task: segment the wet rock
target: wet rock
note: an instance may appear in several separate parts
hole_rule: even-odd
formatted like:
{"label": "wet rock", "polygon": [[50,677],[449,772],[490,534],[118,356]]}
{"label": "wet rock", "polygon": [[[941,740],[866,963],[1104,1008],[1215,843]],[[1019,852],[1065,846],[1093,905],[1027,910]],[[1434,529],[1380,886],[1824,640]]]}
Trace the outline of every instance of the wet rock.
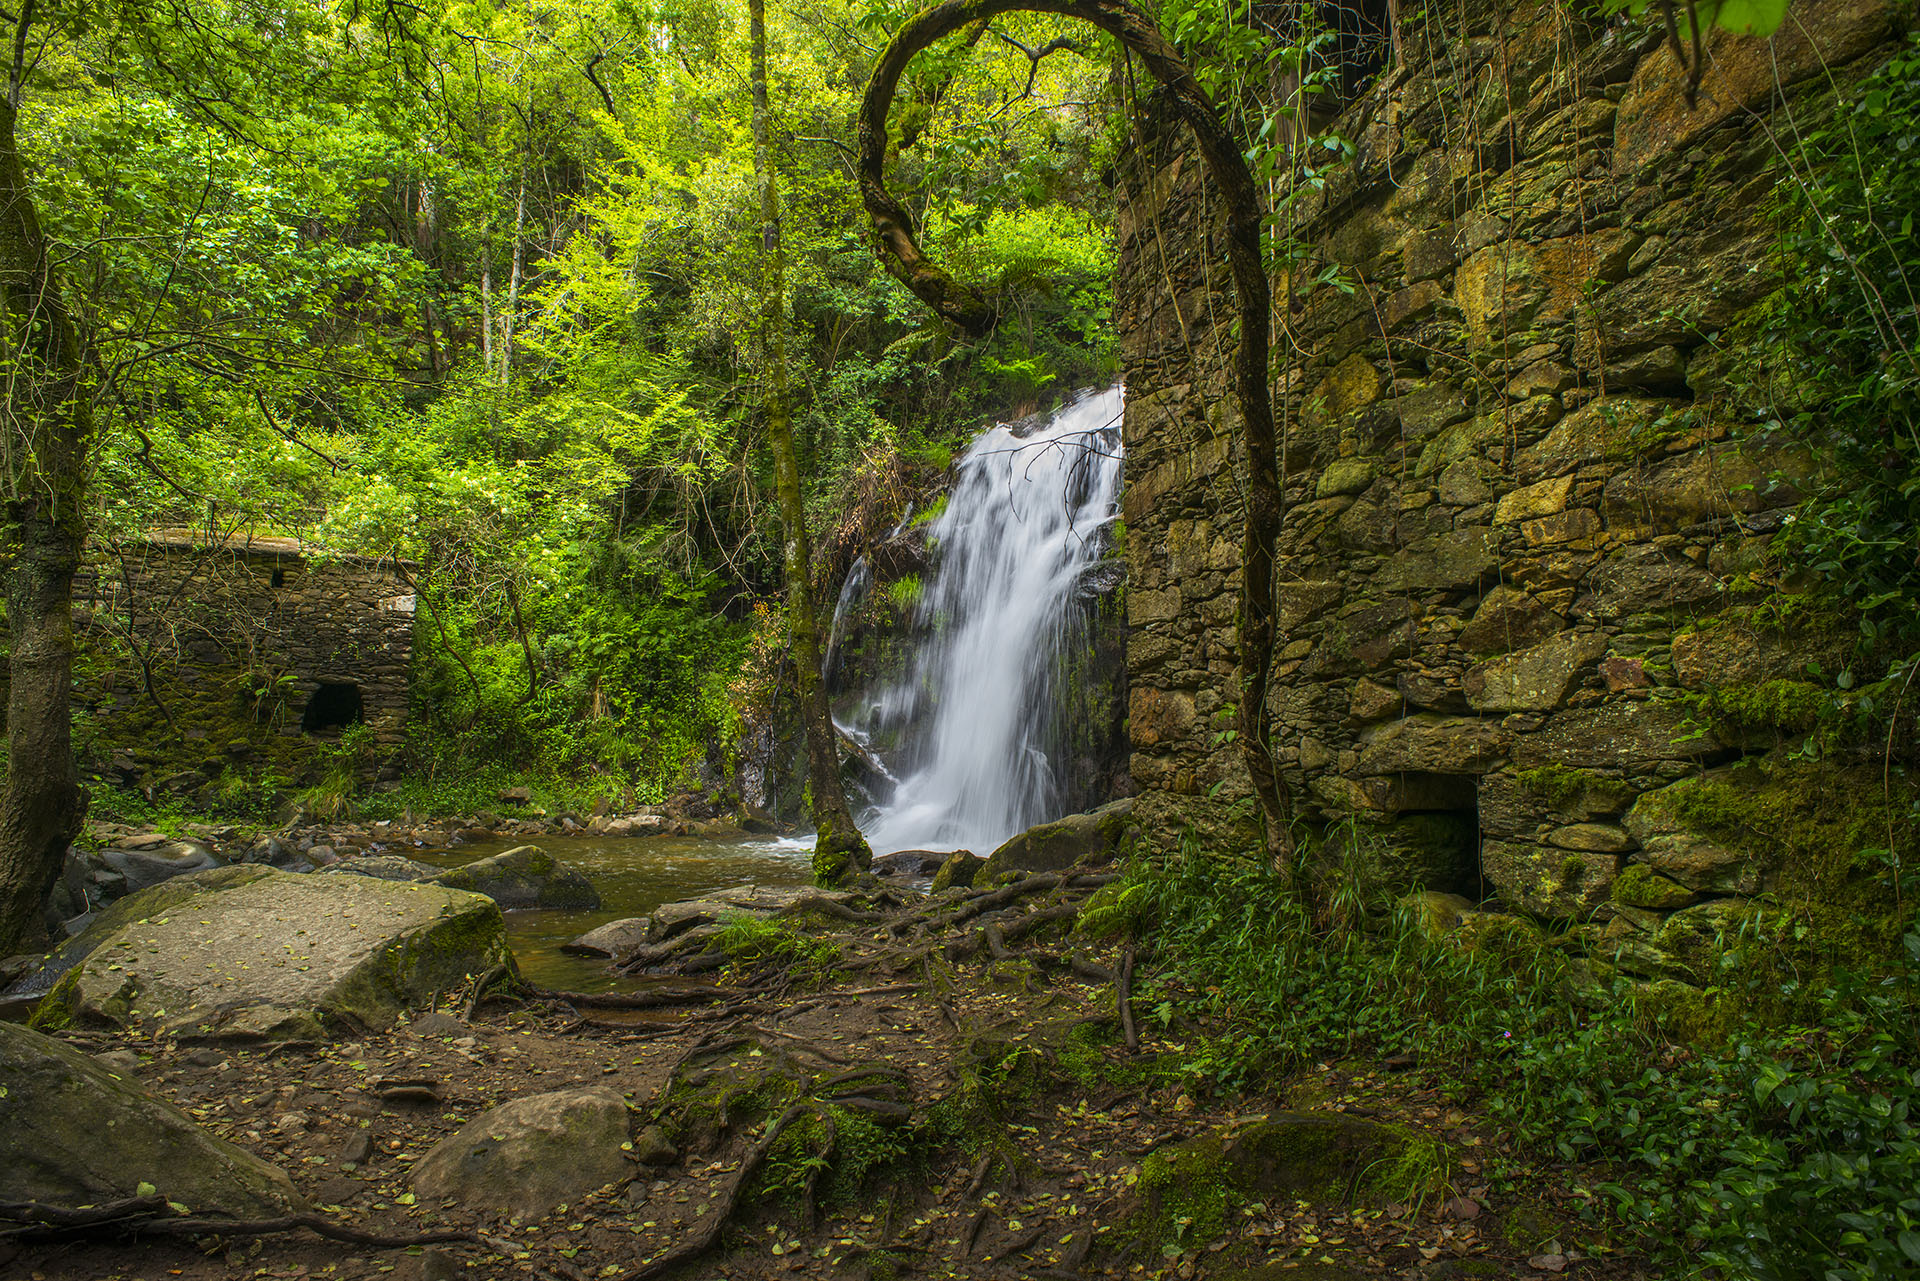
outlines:
{"label": "wet rock", "polygon": [[599,893],[585,876],[533,845],[524,845],[436,875],[431,883],[486,895],[505,909],[548,908],[567,910],[590,910],[601,905]]}
{"label": "wet rock", "polygon": [[627,1110],[621,1095],[604,1087],[550,1092],[515,1100],[489,1110],[431,1149],[414,1168],[413,1187],[422,1198],[451,1198],[470,1210],[509,1214],[527,1221],[543,1216],[555,1206],[624,1178],[628,1170],[622,1146],[628,1142]]}
{"label": "wet rock", "polygon": [[920,850],[904,850],[875,857],[870,868],[874,875],[884,878],[913,879],[934,876],[949,857],[948,853]]}
{"label": "wet rock", "polygon": [[403,884],[362,877],[299,876],[264,867],[232,867],[183,876],[118,902],[70,947],[79,957],[35,1014],[42,1024],[82,1021],[140,1030],[244,1038],[327,1038],[336,1030],[385,1027],[399,1012],[509,960],[499,908],[482,897],[427,884]]}
{"label": "wet rock", "polygon": [[224,866],[225,862],[208,846],[198,841],[180,839],[140,849],[103,849],[95,856],[98,862],[124,878],[126,893],[136,892],[183,874]]}
{"label": "wet rock", "polygon": [[651,922],[647,916],[612,921],[587,932],[562,945],[560,950],[568,954],[611,958],[623,955],[646,943]]}
{"label": "wet rock", "polygon": [[1609,900],[1611,886],[1621,864],[1617,855],[1565,849],[1523,841],[1486,840],[1481,847],[1482,871],[1506,905],[1538,916],[1552,918],[1584,918]]}
{"label": "wet rock", "polygon": [[60,1042],[14,1024],[0,1023],[0,1201],[37,1201],[66,1206],[97,1204],[138,1195],[143,1182],[196,1212],[222,1213],[243,1218],[269,1217],[302,1207],[301,1199],[282,1171],[203,1131],[177,1109],[150,1096],[137,1085]]}
{"label": "wet rock", "polygon": [[1035,826],[1003,843],[987,860],[976,876],[989,879],[1008,871],[1033,872],[1060,871],[1078,865],[1099,865],[1118,857],[1130,827],[1133,803],[1131,798],[1110,803],[1090,813],[1075,815]]}
{"label": "wet rock", "polygon": [[970,851],[960,850],[950,855],[937,871],[931,887],[935,893],[950,888],[972,888],[980,870],[988,861]]}
{"label": "wet rock", "polygon": [[344,859],[324,869],[322,874],[351,874],[393,881],[417,881],[439,874],[442,869],[397,855],[365,855]]}

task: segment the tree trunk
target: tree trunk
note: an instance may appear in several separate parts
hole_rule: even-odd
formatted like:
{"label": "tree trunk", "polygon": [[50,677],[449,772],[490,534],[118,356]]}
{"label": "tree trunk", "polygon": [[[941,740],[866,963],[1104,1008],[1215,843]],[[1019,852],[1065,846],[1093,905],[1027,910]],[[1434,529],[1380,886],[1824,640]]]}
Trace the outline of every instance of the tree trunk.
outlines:
{"label": "tree trunk", "polygon": [[1128,0],[944,0],[918,12],[898,29],[874,65],[859,112],[859,179],[884,267],[937,313],[970,335],[984,335],[1000,320],[993,303],[925,255],[918,244],[911,215],[885,186],[888,115],[900,77],[915,53],[963,26],[1018,11],[1051,13],[1083,20],[1109,33],[1142,61],[1169,92],[1172,107],[1193,132],[1206,167],[1227,209],[1227,253],[1236,291],[1240,338],[1233,366],[1248,470],[1238,630],[1240,661],[1239,740],[1261,817],[1267,853],[1279,867],[1290,868],[1294,853],[1288,790],[1273,761],[1267,699],[1275,640],[1275,546],[1284,514],[1268,377],[1270,293],[1260,247],[1261,206],[1241,145],[1227,130],[1217,109],[1149,14]]}
{"label": "tree trunk", "polygon": [[[85,805],[72,754],[70,692],[73,653],[72,586],[85,535],[84,496],[93,425],[77,334],[58,284],[15,139],[21,61],[17,57],[10,92],[0,107],[0,373],[7,387],[7,430],[16,443],[6,478],[5,527],[8,620],[11,631],[7,717],[8,768],[0,799],[0,956],[13,951],[38,935],[40,909],[82,820]],[[18,21],[31,22],[30,5]]]}
{"label": "tree trunk", "polygon": [[500,361],[499,386],[506,387],[509,382],[524,260],[524,233],[527,191],[527,167],[523,156],[516,200],[516,208],[508,289],[503,312],[503,328],[499,354]]}
{"label": "tree trunk", "polygon": [[824,886],[840,885],[871,864],[871,850],[850,815],[841,784],[837,744],[821,676],[819,629],[811,585],[811,553],[790,411],[784,311],[784,256],[780,225],[779,196],[772,167],[767,116],[765,0],[750,0],[752,114],[755,165],[762,210],[763,319],[766,347],[765,413],[769,446],[774,459],[777,491],[785,530],[784,555],[793,655],[797,670],[798,700],[807,738],[811,810],[817,833],[813,861],[816,880]]}

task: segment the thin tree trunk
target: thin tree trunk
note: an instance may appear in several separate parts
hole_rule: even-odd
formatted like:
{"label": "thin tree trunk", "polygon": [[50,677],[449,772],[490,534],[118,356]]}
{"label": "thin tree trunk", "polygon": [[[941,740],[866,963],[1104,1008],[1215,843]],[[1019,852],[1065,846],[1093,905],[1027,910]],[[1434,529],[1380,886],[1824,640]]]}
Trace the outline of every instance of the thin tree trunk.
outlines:
{"label": "thin tree trunk", "polygon": [[525,160],[523,156],[517,195],[510,275],[503,317],[503,329],[500,351],[499,383],[503,388],[509,383],[513,346],[524,260],[524,233],[527,189],[527,173]]}
{"label": "thin tree trunk", "polygon": [[491,258],[492,252],[490,231],[483,232],[480,262],[480,288],[481,318],[480,347],[484,369],[490,378],[493,368],[493,331]]}
{"label": "thin tree trunk", "polygon": [[816,880],[826,886],[841,884],[871,865],[871,850],[850,815],[841,782],[837,744],[821,676],[819,629],[811,582],[811,553],[791,418],[784,313],[784,262],[778,193],[769,146],[764,0],[749,0],[754,163],[762,210],[763,319],[767,361],[765,411],[769,445],[775,465],[777,492],[785,529],[784,554],[793,655],[797,670],[798,700],[807,738],[811,810],[817,833],[813,861]]}
{"label": "thin tree trunk", "polygon": [[85,803],[72,755],[70,693],[73,652],[72,587],[85,535],[84,506],[87,459],[93,436],[91,403],[85,394],[78,336],[60,291],[17,146],[16,129],[23,47],[33,5],[26,3],[17,22],[12,82],[0,110],[0,378],[6,386],[6,432],[25,441],[7,476],[4,534],[8,558],[6,592],[11,638],[7,724],[8,769],[0,798],[0,954],[10,953],[38,934],[38,915],[83,818]]}

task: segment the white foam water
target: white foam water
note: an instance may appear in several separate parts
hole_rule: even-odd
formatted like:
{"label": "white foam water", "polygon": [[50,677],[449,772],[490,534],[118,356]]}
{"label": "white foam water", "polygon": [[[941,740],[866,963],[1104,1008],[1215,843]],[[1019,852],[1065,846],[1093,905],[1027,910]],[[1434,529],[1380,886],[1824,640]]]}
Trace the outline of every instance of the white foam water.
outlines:
{"label": "white foam water", "polygon": [[860,700],[841,724],[847,735],[863,745],[883,737],[902,741],[887,767],[899,780],[890,797],[863,816],[860,823],[875,851],[969,848],[984,854],[1015,833],[1063,813],[1061,775],[1071,727],[1064,723],[1056,684],[1074,669],[1073,650],[1089,643],[1083,578],[1107,552],[1121,484],[1121,389],[1115,388],[1076,399],[1040,427],[1020,433],[1003,424],[985,433],[960,461],[946,509],[928,527],[938,558],[918,604],[918,624],[929,635],[903,679]]}

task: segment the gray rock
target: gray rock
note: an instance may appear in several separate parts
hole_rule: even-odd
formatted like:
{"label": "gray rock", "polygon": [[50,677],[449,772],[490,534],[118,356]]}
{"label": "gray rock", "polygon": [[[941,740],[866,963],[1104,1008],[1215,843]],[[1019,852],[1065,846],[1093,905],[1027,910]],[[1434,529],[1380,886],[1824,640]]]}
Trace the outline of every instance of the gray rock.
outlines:
{"label": "gray rock", "polygon": [[600,905],[600,895],[585,876],[533,845],[524,845],[436,875],[432,883],[486,895],[504,908],[552,908],[568,910],[590,910]]}
{"label": "gray rock", "polygon": [[409,1025],[409,1030],[418,1036],[431,1038],[454,1037],[468,1035],[471,1031],[469,1025],[454,1016],[436,1011],[421,1015]]}
{"label": "gray rock", "polygon": [[648,916],[611,921],[581,935],[561,946],[560,950],[568,954],[607,957],[618,957],[646,943],[651,922]]}
{"label": "gray rock", "polygon": [[96,857],[101,864],[124,877],[127,893],[136,892],[183,874],[225,866],[225,861],[218,857],[209,846],[194,840],[178,840],[142,849],[109,849],[100,851]]}
{"label": "gray rock", "polygon": [[123,899],[69,946],[79,955],[35,1015],[43,1024],[75,1020],[140,1030],[244,1038],[327,1038],[335,1031],[385,1027],[402,1011],[509,960],[500,910],[486,898],[431,885],[387,882],[365,877],[301,876],[262,867],[235,867],[190,874]]}
{"label": "gray rock", "polygon": [[442,869],[397,855],[365,855],[358,857],[344,859],[322,870],[326,874],[352,874],[393,881],[417,881],[438,875]]}
{"label": "gray rock", "polygon": [[1129,797],[1089,812],[1038,825],[1008,840],[991,854],[975,878],[990,879],[1007,871],[1034,872],[1061,871],[1077,865],[1095,865],[1109,862],[1119,855],[1130,828],[1133,803]]}
{"label": "gray rock", "polygon": [[469,1210],[509,1214],[527,1221],[541,1217],[555,1206],[627,1177],[623,1146],[629,1142],[626,1105],[619,1094],[607,1088],[586,1088],[531,1095],[489,1110],[431,1149],[414,1168],[413,1184],[418,1196],[435,1199],[451,1198]]}
{"label": "gray rock", "polygon": [[1640,796],[1624,818],[1623,826],[1642,846],[1635,859],[1691,891],[1750,894],[1759,890],[1763,873],[1771,867],[1740,851],[1689,830],[1679,815],[1685,791],[1698,785],[1689,780]]}
{"label": "gray rock", "polygon": [[65,1206],[96,1204],[138,1195],[143,1182],[196,1212],[221,1213],[243,1218],[272,1217],[304,1206],[284,1172],[203,1131],[177,1109],[150,1096],[135,1083],[60,1042],[14,1024],[0,1023],[0,1201],[36,1201]]}
{"label": "gray rock", "polygon": [[911,879],[930,877],[936,874],[949,857],[949,853],[920,850],[904,850],[875,857],[870,868],[873,874],[882,878]]}

